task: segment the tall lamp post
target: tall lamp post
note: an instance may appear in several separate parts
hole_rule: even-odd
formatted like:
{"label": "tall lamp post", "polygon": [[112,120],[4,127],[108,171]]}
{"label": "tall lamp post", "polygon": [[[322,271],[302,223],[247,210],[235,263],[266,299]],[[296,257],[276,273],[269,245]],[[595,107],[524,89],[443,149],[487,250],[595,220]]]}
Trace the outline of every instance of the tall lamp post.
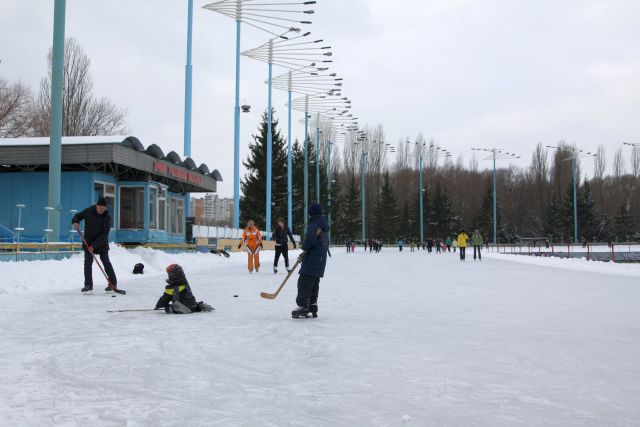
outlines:
{"label": "tall lamp post", "polygon": [[266,228],[271,229],[271,211],[272,207],[271,200],[272,170],[272,97],[273,65],[276,64],[285,68],[296,69],[320,62],[327,63],[333,62],[326,58],[331,57],[330,46],[318,45],[324,41],[320,39],[309,41],[298,41],[311,34],[307,32],[301,35],[290,38],[284,35],[270,40],[266,43],[256,48],[243,52],[242,55],[257,60],[268,63],[269,74],[268,79],[267,145],[266,210]]}
{"label": "tall lamp post", "polygon": [[596,157],[597,154],[586,152],[574,146],[570,147],[552,146],[547,144],[546,148],[557,150],[566,150],[570,155],[562,161],[571,161],[572,167],[572,187],[574,230],[574,243],[580,243],[579,238],[578,227],[579,223],[578,218],[577,191],[577,183],[578,179],[577,174],[577,163],[579,158]]}
{"label": "tall lamp post", "polygon": [[240,193],[240,144],[239,140],[240,128],[240,55],[241,23],[266,32],[274,36],[279,36],[282,32],[300,30],[291,25],[308,24],[312,22],[291,18],[303,14],[313,14],[314,10],[305,9],[307,6],[316,4],[316,1],[298,1],[283,3],[279,0],[261,0],[259,4],[252,0],[221,0],[202,7],[221,14],[236,20],[236,65],[235,88],[234,131],[234,199],[233,228],[239,228],[240,211],[239,207]]}
{"label": "tall lamp post", "polygon": [[[308,95],[332,94],[342,86],[342,78],[338,78],[335,73],[328,74],[324,73],[328,68],[324,67],[316,67],[316,63],[312,63],[310,66],[301,68],[296,70],[291,70],[284,74],[273,78],[272,84],[275,89],[286,90],[288,93],[288,148],[287,155],[288,217],[288,227],[293,230],[292,221],[292,208],[293,204],[292,197],[292,153],[291,149],[292,133],[291,127],[292,123],[292,92]],[[305,139],[304,143],[305,155],[305,167],[306,169],[308,158],[307,135],[308,113],[305,111]],[[305,211],[306,213],[308,200],[307,187],[308,182],[305,182]],[[304,179],[308,179],[307,173]]]}
{"label": "tall lamp post", "polygon": [[[312,96],[308,95],[293,100],[291,104],[294,110],[305,112],[305,157],[304,180],[304,186],[305,212],[308,211],[308,150],[307,143],[309,138],[308,135],[309,121],[308,119],[312,117],[311,114],[315,114],[317,123],[319,118],[331,113],[347,113],[351,107],[351,101],[346,97],[342,97],[340,92],[331,91],[327,94],[317,94]],[[315,158],[318,165],[319,163],[319,154],[316,148]],[[307,224],[307,217],[305,213],[305,228]],[[319,126],[316,122],[316,133]],[[316,170],[317,176],[320,172]]]}
{"label": "tall lamp post", "polygon": [[496,161],[500,159],[515,159],[521,157],[517,155],[495,147],[493,148],[472,148],[473,151],[482,151],[491,153],[491,156],[483,160],[493,160],[493,173],[492,177],[493,185],[493,244],[497,245],[497,176]]}
{"label": "tall lamp post", "polygon": [[60,239],[60,210],[61,188],[61,153],[63,102],[64,70],[65,13],[66,9],[66,0],[55,0],[54,9],[54,21],[52,63],[51,100],[50,127],[49,177],[48,188],[48,206],[52,207],[50,227],[56,241]]}

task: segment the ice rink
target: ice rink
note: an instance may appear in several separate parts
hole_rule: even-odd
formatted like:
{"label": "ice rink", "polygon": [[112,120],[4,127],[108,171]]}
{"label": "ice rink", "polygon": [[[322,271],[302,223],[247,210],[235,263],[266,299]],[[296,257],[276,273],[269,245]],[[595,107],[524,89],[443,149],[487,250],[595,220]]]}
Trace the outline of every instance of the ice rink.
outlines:
{"label": "ice rink", "polygon": [[[148,250],[125,251],[116,247],[111,256],[126,296],[105,296],[96,270],[96,293],[91,296],[81,296],[82,257],[62,261],[0,263],[0,361],[0,424],[10,426],[421,426],[640,426],[640,266],[485,254],[485,261],[460,263],[456,254],[437,255],[387,248],[379,254],[335,248],[320,288],[319,319],[293,320],[290,316],[296,293],[295,276],[275,301],[259,299],[260,291],[273,292],[284,275],[271,273],[272,253],[263,252],[261,273],[248,275],[244,253],[226,259],[210,255],[167,255]],[[175,260],[183,265],[196,297],[217,308],[212,314],[168,315],[163,312],[107,313],[107,309],[152,308],[164,288],[162,268]],[[140,260],[147,266],[145,276],[134,276],[128,272]]]}

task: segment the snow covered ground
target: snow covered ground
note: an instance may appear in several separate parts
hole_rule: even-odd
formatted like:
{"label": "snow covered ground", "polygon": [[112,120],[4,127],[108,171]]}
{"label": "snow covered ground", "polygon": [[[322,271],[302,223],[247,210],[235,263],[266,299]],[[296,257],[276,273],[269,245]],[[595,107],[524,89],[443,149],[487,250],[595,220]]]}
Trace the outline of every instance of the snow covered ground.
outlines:
{"label": "snow covered ground", "polygon": [[[172,255],[144,249],[131,251],[115,248],[111,255],[126,296],[81,295],[82,259],[0,264],[0,424],[8,426],[406,426],[640,426],[640,266],[487,254],[483,262],[459,262],[454,254],[439,255],[387,249],[382,254],[348,253],[336,247],[321,287],[319,319],[291,320],[290,311],[294,306],[295,282],[289,284],[275,301],[259,299],[259,291],[273,291],[284,276],[270,273],[271,252],[263,253],[263,271],[249,276],[242,253],[227,259],[208,254]],[[107,308],[152,308],[163,289],[163,267],[175,260],[184,266],[196,296],[216,307],[213,313],[177,316],[158,312],[108,313]],[[144,277],[129,274],[134,264],[141,261],[147,266]]]}

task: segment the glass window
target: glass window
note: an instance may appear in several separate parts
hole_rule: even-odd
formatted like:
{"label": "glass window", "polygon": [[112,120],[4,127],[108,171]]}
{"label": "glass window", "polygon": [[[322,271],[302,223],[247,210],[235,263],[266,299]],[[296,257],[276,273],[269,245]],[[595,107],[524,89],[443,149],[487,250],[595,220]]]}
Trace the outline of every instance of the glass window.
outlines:
{"label": "glass window", "polygon": [[171,226],[169,231],[173,234],[177,233],[177,229],[176,212],[177,202],[175,198],[170,198],[170,212],[169,214]]}
{"label": "glass window", "polygon": [[184,233],[184,200],[178,198],[177,202],[176,217],[178,233],[180,234]]}
{"label": "glass window", "polygon": [[140,230],[144,229],[144,187],[120,187],[120,229],[136,229]]}
{"label": "glass window", "polygon": [[160,188],[158,196],[158,230],[166,231],[166,190]]}
{"label": "glass window", "polygon": [[154,187],[150,187],[149,192],[149,229],[156,230],[157,228],[157,218],[158,214],[157,210],[158,200],[158,189]]}
{"label": "glass window", "polygon": [[115,186],[111,184],[108,184],[100,182],[94,182],[94,186],[95,198],[96,202],[99,197],[105,197],[107,204],[107,208],[112,218],[112,229],[116,228],[113,220],[114,216],[115,208]]}

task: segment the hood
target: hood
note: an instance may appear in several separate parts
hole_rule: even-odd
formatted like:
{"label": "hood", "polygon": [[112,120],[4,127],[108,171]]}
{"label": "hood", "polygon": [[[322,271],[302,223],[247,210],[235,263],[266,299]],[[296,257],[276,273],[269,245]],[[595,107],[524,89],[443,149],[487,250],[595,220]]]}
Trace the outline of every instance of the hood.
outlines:
{"label": "hood", "polygon": [[328,232],[329,228],[328,224],[325,218],[321,215],[317,216],[310,217],[309,222],[315,224],[320,227],[323,232]]}

